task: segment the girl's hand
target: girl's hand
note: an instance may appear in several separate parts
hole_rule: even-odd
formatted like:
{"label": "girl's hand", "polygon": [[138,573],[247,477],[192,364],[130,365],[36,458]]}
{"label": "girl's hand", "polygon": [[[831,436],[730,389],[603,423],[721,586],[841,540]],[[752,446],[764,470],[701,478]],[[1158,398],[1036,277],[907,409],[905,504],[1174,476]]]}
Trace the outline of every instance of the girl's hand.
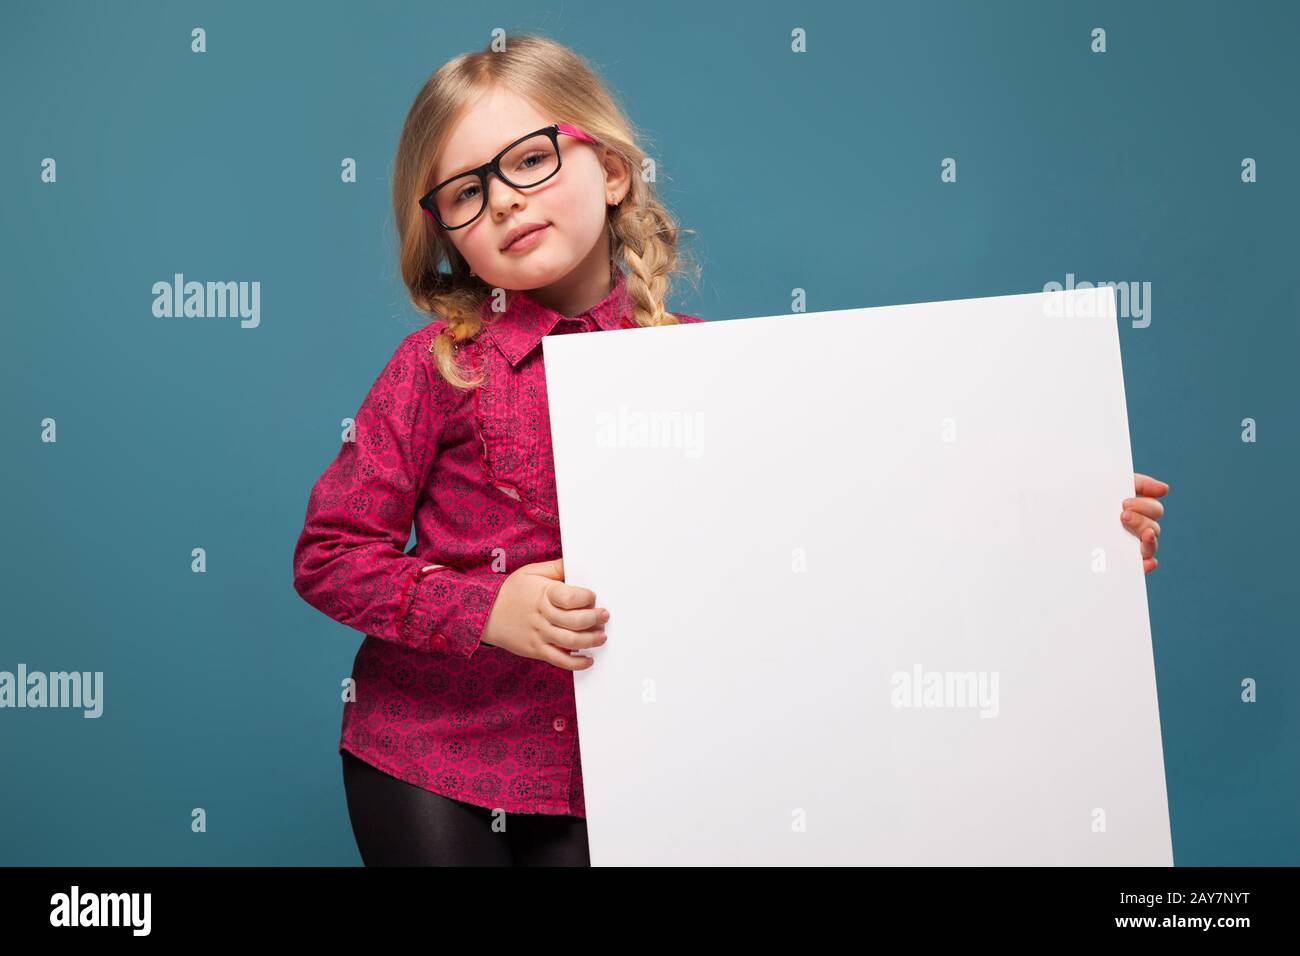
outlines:
{"label": "girl's hand", "polygon": [[1143,474],[1134,473],[1136,497],[1124,499],[1121,520],[1125,528],[1140,538],[1144,573],[1148,573],[1159,564],[1154,556],[1158,546],[1158,540],[1161,529],[1157,520],[1164,514],[1164,505],[1155,499],[1162,496],[1170,490],[1167,483]]}
{"label": "girl's hand", "polygon": [[595,593],[588,589],[564,583],[563,559],[524,565],[509,575],[500,588],[481,637],[481,643],[500,647],[516,655],[542,660],[569,670],[587,669],[595,663],[593,658],[568,653],[570,649],[581,649],[603,645],[607,640],[603,624],[610,618],[607,609],[595,607]]}

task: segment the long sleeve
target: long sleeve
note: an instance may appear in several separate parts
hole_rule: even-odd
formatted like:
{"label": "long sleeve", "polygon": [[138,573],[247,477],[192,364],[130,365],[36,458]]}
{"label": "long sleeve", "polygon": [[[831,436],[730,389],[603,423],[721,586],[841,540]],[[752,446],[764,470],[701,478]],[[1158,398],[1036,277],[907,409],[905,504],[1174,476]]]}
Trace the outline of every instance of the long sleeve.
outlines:
{"label": "long sleeve", "polygon": [[410,535],[415,507],[428,481],[443,418],[431,396],[433,370],[419,334],[412,334],[400,344],[368,392],[355,418],[355,441],[347,441],[311,489],[303,528],[293,552],[294,589],[306,602],[329,617],[363,633],[423,651],[470,657],[480,645],[481,635],[505,574],[475,575],[424,561],[403,551]]}

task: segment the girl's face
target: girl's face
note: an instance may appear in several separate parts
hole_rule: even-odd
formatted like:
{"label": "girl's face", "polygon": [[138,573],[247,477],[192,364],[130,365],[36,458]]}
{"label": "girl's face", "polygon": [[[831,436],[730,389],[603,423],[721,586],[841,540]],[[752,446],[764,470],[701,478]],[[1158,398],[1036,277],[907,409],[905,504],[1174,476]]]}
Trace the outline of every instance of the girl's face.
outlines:
{"label": "girl's face", "polygon": [[[488,204],[480,216],[467,227],[442,232],[478,276],[490,286],[513,290],[542,290],[552,286],[557,299],[601,295],[609,285],[608,202],[622,200],[631,185],[627,171],[611,152],[569,136],[558,136],[562,163],[557,175],[535,187],[518,190],[491,173],[487,179]],[[513,141],[555,122],[555,118],[541,114],[526,99],[494,86],[479,102],[464,112],[453,127],[443,154],[435,167],[432,185],[485,163]],[[522,249],[505,249],[509,232],[517,227],[537,223],[547,226]]]}

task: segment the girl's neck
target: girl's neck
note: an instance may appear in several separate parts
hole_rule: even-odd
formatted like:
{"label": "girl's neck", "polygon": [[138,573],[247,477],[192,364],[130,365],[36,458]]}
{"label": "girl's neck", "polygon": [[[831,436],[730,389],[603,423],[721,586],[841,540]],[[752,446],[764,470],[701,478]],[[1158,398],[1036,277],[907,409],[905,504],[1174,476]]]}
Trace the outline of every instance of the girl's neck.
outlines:
{"label": "girl's neck", "polygon": [[546,286],[528,291],[529,295],[543,305],[567,317],[575,316],[587,311],[608,296],[613,289],[615,276],[609,250],[608,231],[603,240],[596,243],[592,251],[573,269],[559,280]]}

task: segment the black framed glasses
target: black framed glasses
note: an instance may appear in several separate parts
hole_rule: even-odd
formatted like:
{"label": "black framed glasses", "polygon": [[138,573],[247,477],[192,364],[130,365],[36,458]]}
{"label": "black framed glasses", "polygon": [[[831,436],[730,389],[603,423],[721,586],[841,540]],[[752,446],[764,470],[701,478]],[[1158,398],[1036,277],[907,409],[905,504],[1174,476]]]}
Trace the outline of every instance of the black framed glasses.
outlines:
{"label": "black framed glasses", "polygon": [[419,200],[419,204],[443,229],[454,230],[468,226],[482,214],[487,204],[489,173],[494,173],[504,182],[517,189],[533,188],[555,176],[561,167],[561,156],[557,136],[564,134],[592,144],[599,142],[583,129],[572,124],[556,123],[522,137],[510,144],[490,161],[472,170],[459,174],[438,184]]}

